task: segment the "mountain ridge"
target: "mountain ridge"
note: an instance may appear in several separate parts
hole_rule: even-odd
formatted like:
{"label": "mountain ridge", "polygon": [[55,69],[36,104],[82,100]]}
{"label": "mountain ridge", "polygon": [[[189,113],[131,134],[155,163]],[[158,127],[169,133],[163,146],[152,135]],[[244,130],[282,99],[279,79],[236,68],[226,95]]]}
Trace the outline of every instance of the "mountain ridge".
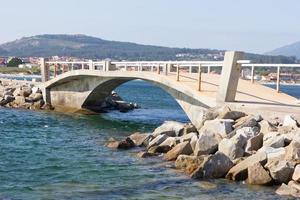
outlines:
{"label": "mountain ridge", "polygon": [[[225,50],[202,48],[195,49],[187,48],[167,47],[151,45],[139,44],[131,42],[125,42],[106,40],[100,38],[79,34],[70,35],[64,34],[44,34],[42,35],[38,35],[27,37],[25,37],[9,42],[0,45],[0,56],[36,57],[48,57],[56,55],[61,56],[69,56],[81,58],[100,59],[104,59],[108,58],[114,60],[183,60],[181,59],[190,60],[221,60]],[[272,56],[246,53],[246,59],[250,59],[256,62],[273,62],[292,63],[296,61],[292,58],[283,56]]]}
{"label": "mountain ridge", "polygon": [[300,58],[300,41],[299,41],[286,45],[283,46],[275,49],[266,53],[268,55],[277,55],[290,56],[294,56],[298,58],[299,60]]}

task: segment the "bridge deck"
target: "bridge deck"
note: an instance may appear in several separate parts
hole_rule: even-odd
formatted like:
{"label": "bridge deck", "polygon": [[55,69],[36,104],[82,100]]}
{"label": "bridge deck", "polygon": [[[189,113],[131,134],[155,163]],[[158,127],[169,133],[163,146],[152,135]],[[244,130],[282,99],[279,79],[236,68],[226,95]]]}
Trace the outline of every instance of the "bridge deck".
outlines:
{"label": "bridge deck", "polygon": [[[266,86],[264,86],[258,83],[253,84],[249,81],[240,79],[239,81],[237,93],[235,102],[229,103],[230,106],[236,108],[249,112],[254,113],[259,111],[269,115],[271,117],[277,113],[287,113],[291,114],[300,115],[300,101],[294,97],[288,95],[284,93],[279,93],[275,90]],[[202,81],[200,94],[210,99],[215,101],[219,84],[220,79],[220,75],[214,74],[202,74]],[[196,90],[198,89],[197,74],[191,74],[187,73],[179,78],[181,83]],[[167,75],[167,77],[172,79],[176,79],[176,74],[172,73]]]}

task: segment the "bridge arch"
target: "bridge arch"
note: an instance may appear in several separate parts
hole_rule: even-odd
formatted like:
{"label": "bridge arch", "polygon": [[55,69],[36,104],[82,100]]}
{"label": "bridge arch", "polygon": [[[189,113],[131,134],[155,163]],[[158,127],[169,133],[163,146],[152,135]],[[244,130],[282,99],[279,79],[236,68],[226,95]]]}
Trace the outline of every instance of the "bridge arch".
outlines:
{"label": "bridge arch", "polygon": [[176,80],[161,76],[156,76],[152,73],[142,72],[122,72],[116,71],[104,72],[92,70],[77,70],[64,73],[45,83],[44,87],[48,96],[49,101],[58,111],[69,112],[85,112],[94,111],[93,107],[96,107],[101,104],[104,100],[111,92],[113,90],[124,83],[132,80],[139,79],[152,83],[152,84],[161,88],[172,96],[176,100],[193,124],[201,126],[200,124],[204,111],[208,108],[214,106],[215,101],[208,102],[207,99],[201,101],[201,96],[195,91],[177,82]]}

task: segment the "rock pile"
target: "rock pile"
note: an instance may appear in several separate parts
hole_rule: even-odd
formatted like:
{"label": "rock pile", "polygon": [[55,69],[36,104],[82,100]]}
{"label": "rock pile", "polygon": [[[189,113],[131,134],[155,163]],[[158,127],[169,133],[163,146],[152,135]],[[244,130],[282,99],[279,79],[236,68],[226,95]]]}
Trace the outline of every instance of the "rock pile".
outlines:
{"label": "rock pile", "polygon": [[20,108],[36,110],[51,110],[53,109],[51,105],[45,104],[42,93],[41,89],[39,87],[29,83],[15,82],[10,81],[4,82],[0,81],[0,106],[4,107],[15,108]]}
{"label": "rock pile", "polygon": [[114,110],[118,110],[121,112],[127,112],[131,110],[140,108],[140,107],[137,103],[127,102],[122,99],[115,91],[112,91],[112,92],[109,96],[105,98],[105,100],[101,105],[99,109],[101,113],[101,111]]}
{"label": "rock pile", "polygon": [[[129,137],[133,144],[131,147],[136,146],[144,146],[145,150],[137,155],[140,157],[146,157],[164,154],[163,158],[168,161],[175,161],[175,167],[186,173],[192,178],[198,179],[215,178],[225,178],[236,181],[244,181],[249,184],[260,185],[281,185],[276,192],[281,195],[290,195],[296,197],[300,197],[300,130],[299,125],[300,121],[292,116],[286,116],[282,119],[278,118],[270,120],[263,119],[260,115],[256,116],[237,111],[233,111],[226,107],[208,110],[205,117],[201,128],[197,129],[191,124],[185,124],[169,121],[156,128],[152,134],[135,134]],[[120,147],[120,145],[114,145]]]}

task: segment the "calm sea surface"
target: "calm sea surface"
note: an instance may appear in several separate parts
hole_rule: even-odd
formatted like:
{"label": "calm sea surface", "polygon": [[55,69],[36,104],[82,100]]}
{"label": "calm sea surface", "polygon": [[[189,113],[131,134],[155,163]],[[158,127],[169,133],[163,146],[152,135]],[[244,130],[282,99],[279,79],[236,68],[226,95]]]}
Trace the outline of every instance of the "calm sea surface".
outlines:
{"label": "calm sea surface", "polygon": [[[141,105],[142,109],[127,113],[112,112],[112,113],[94,116],[69,115],[8,109],[0,109],[0,199],[26,199],[30,200],[39,199],[202,199],[283,199],[274,193],[274,188],[264,187],[251,187],[241,183],[235,183],[224,180],[194,181],[170,168],[170,163],[162,162],[160,158],[140,159],[135,156],[138,149],[127,151],[116,151],[106,148],[103,144],[111,137],[121,138],[136,131],[149,132],[165,120],[175,120],[185,122],[189,120],[174,100],[161,89],[140,81],[134,81],[123,85],[117,90],[124,99],[137,102]],[[291,93],[300,98],[299,85],[296,93],[292,89]],[[286,91],[291,90],[287,86]]]}

